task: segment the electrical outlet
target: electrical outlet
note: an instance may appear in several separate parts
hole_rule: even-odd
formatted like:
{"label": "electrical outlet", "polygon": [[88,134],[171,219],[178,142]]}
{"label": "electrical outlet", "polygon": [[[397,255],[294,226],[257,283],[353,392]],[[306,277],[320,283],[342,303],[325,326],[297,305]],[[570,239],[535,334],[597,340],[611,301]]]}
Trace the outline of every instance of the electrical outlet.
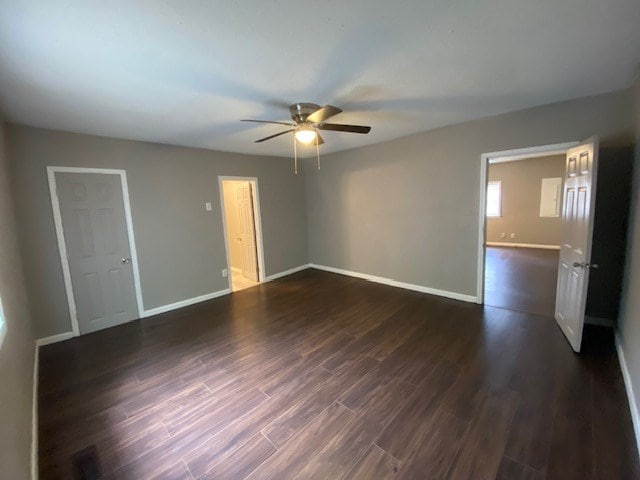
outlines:
{"label": "electrical outlet", "polygon": [[227,277],[228,275],[228,270],[226,269],[222,269],[222,277]]}
{"label": "electrical outlet", "polygon": [[501,233],[501,238],[504,238],[502,239],[506,238],[506,233],[504,232]]}
{"label": "electrical outlet", "polygon": [[206,202],[208,203],[205,203],[205,210],[208,211],[212,211],[212,204],[210,202]]}
{"label": "electrical outlet", "polygon": [[511,233],[510,236],[511,239],[515,239],[516,238],[516,234],[515,233]]}

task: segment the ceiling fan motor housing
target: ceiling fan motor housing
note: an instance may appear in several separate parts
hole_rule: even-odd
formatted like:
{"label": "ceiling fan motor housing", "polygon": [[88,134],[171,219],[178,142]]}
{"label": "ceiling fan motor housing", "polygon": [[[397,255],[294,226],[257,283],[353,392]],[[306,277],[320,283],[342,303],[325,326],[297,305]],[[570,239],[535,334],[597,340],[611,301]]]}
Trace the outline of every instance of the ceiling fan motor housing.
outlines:
{"label": "ceiling fan motor housing", "polygon": [[299,102],[289,106],[293,123],[289,122],[262,120],[244,119],[241,121],[250,122],[284,125],[291,128],[255,141],[259,143],[293,132],[294,132],[297,139],[304,143],[306,138],[311,138],[304,132],[311,131],[314,135],[311,141],[315,139],[317,145],[325,143],[317,130],[323,130],[352,133],[366,134],[370,132],[371,127],[359,125],[351,125],[331,123],[326,123],[326,120],[335,116],[341,113],[341,109],[332,105],[326,105],[322,107],[314,103]]}
{"label": "ceiling fan motor housing", "polygon": [[312,103],[297,103],[290,106],[289,108],[291,115],[293,121],[298,124],[306,122],[307,117],[321,108],[319,105]]}

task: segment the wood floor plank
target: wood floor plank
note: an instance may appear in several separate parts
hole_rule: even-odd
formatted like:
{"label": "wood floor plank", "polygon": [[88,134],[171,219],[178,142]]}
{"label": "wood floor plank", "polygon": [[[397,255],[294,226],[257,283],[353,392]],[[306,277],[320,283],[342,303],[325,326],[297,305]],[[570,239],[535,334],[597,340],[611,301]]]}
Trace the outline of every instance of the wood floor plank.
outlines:
{"label": "wood floor plank", "polygon": [[194,480],[191,474],[185,464],[181,462],[168,466],[160,464],[154,464],[147,462],[135,462],[119,469],[113,473],[105,476],[105,480],[129,480],[134,479],[157,480],[164,480],[168,479],[175,480]]}
{"label": "wood floor plank", "polygon": [[60,422],[55,422],[39,426],[39,448],[43,451],[48,451],[49,453],[62,451],[67,446],[72,445],[72,448],[90,445],[90,440],[97,432],[101,432],[106,429],[125,421],[127,417],[122,408],[117,406],[98,411],[93,414],[80,415],[71,420],[67,417],[64,418],[76,427],[73,430],[65,427],[70,423]]}
{"label": "wood floor plank", "polygon": [[264,403],[268,398],[264,393],[255,388],[240,390],[236,396],[232,397],[216,397],[211,394],[211,401],[207,402],[202,402],[194,408],[178,416],[173,416],[162,421],[169,432],[173,436],[190,428],[191,425],[198,424],[206,424],[209,429],[216,425],[226,425],[233,418],[232,414],[235,410],[239,413],[252,409]]}
{"label": "wood floor plank", "polygon": [[271,398],[260,407],[253,410],[231,423],[224,429],[214,436],[184,455],[184,459],[195,476],[203,475],[214,465],[218,463],[220,459],[232,454],[253,436],[262,430],[276,419],[282,416],[285,411],[305,398],[314,395],[316,391],[332,374],[325,369],[318,367],[300,377],[299,381],[292,385],[286,390]]}
{"label": "wood floor plank", "polygon": [[404,460],[409,454],[412,448],[420,442],[428,426],[432,421],[440,405],[448,390],[454,383],[458,374],[457,370],[446,363],[435,368],[432,373],[414,392],[408,399],[396,417],[390,422],[377,440],[376,444],[399,460]]}
{"label": "wood floor plank", "polygon": [[352,421],[355,416],[352,412],[335,401],[304,428],[289,442],[272,455],[255,471],[246,478],[254,480],[280,480],[293,479],[316,454],[344,428]]}
{"label": "wood floor plank", "polygon": [[413,304],[409,303],[385,320],[384,325],[387,328],[381,332],[381,338],[368,350],[367,355],[381,362],[395,350],[407,342],[421,326],[418,320],[421,315],[420,304]]}
{"label": "wood floor plank", "polygon": [[486,392],[477,415],[471,422],[464,436],[458,457],[448,476],[450,480],[477,478],[493,479],[497,475],[503,455],[512,419],[518,406],[518,396],[509,390],[505,392]]}
{"label": "wood floor plank", "polygon": [[226,457],[217,463],[204,474],[197,479],[202,480],[241,479],[245,478],[264,463],[267,459],[277,451],[274,445],[262,434],[259,432],[232,454]]}
{"label": "wood floor plank", "polygon": [[339,398],[340,403],[354,411],[358,411],[362,409],[382,390],[386,387],[393,377],[389,375],[378,367],[355,381]]}
{"label": "wood floor plank", "polygon": [[505,450],[505,454],[511,458],[536,470],[542,471],[546,469],[549,453],[554,415],[552,402],[534,403],[527,399],[523,399],[520,404],[513,420]]}
{"label": "wood floor plank", "polygon": [[486,261],[487,265],[486,276],[485,301],[488,305],[552,317],[555,310],[555,300],[559,251],[555,250],[527,248],[523,250],[506,247],[486,247]]}
{"label": "wood floor plank", "polygon": [[166,441],[170,436],[162,423],[152,417],[140,417],[127,420],[105,431],[96,439],[95,444],[103,453],[101,460],[104,465],[103,472],[108,473],[126,464]]}
{"label": "wood floor plank", "polygon": [[592,378],[587,368],[574,359],[563,365],[564,372],[558,375],[558,392],[555,404],[555,409],[558,414],[587,423],[591,422],[593,413],[592,409],[593,393]]}
{"label": "wood floor plank", "polygon": [[367,405],[365,411],[359,415],[324,447],[305,467],[299,474],[298,478],[309,480],[330,479],[338,480],[344,477],[355,464],[365,453],[390,420],[395,416],[415,387],[399,379],[394,379]]}
{"label": "wood floor plank", "polygon": [[517,392],[520,396],[521,401],[513,421],[505,452],[509,458],[538,471],[545,471],[548,459],[555,406],[558,388],[558,374],[553,343],[548,340],[550,326],[544,322],[534,322],[528,330],[532,340],[523,344],[516,361],[519,366],[509,383],[509,388]]}
{"label": "wood floor plank", "polygon": [[319,366],[319,362],[314,358],[309,356],[305,356],[291,362],[285,366],[276,374],[266,378],[260,378],[257,383],[260,389],[268,395],[273,396],[287,389],[290,385],[295,384],[303,373],[311,371]]}
{"label": "wood floor plank", "polygon": [[633,428],[612,332],[586,325],[582,353],[574,354],[552,318],[445,299],[309,269],[298,274],[195,305],[41,348],[39,390],[39,478],[50,480],[73,478],[73,456],[80,451],[95,452],[106,478],[253,478],[448,478],[584,478],[640,480]]}
{"label": "wood floor plank", "polygon": [[[408,382],[417,385],[421,383],[443,359],[443,354],[447,346],[447,339],[439,332],[440,326],[435,322],[431,322],[427,320],[422,329],[411,339],[404,345],[390,354],[382,363],[382,368],[389,369],[396,371],[398,376]],[[435,309],[438,314],[446,318],[448,308],[444,308],[440,307]],[[430,338],[430,342],[425,342],[423,338]]]}
{"label": "wood floor plank", "polygon": [[[594,475],[596,479],[611,480],[622,478],[632,480],[640,480],[640,463],[635,442],[635,435],[630,418],[630,412],[621,414],[620,409],[628,400],[626,394],[624,383],[621,379],[618,363],[614,357],[613,361],[599,362],[594,366],[593,391],[594,396],[592,418],[592,424],[594,436],[594,452],[599,452],[594,457]],[[614,449],[609,447],[613,444],[619,443],[619,447]]]}
{"label": "wood floor plank", "polygon": [[433,480],[445,479],[459,451],[463,437],[468,427],[468,423],[440,410],[436,415],[432,424],[424,436],[423,440],[411,451],[399,472],[398,479],[407,480],[422,478]]}
{"label": "wood floor plank", "polygon": [[312,336],[306,341],[302,343],[295,348],[295,352],[302,356],[307,356],[320,353],[322,355],[326,350],[331,354],[337,353],[341,348],[341,346],[345,345],[353,341],[355,337],[347,332],[337,329],[335,325],[331,325],[331,329],[318,335]]}
{"label": "wood floor plank", "polygon": [[[217,396],[223,397],[227,395],[234,395],[243,389],[252,388],[257,384],[263,385],[268,381],[276,381],[283,377],[285,369],[292,365],[297,365],[302,358],[294,352],[289,352],[281,356],[269,356],[257,355],[240,368],[233,368],[223,369],[213,376],[203,375],[204,379],[203,382],[212,393]],[[274,394],[270,391],[270,395]]]}
{"label": "wood floor plank", "polygon": [[317,415],[329,405],[358,378],[375,368],[379,363],[367,356],[363,356],[345,365],[330,377],[314,395],[306,397],[283,412],[280,417],[263,430],[266,437],[273,442],[276,447],[280,448],[303,428]]}
{"label": "wood floor plank", "polygon": [[[546,474],[547,480],[587,480],[594,479],[593,456],[593,438],[592,425],[580,418],[566,416],[562,414],[555,414],[549,460]],[[589,451],[592,453],[587,455],[584,451]]]}
{"label": "wood floor plank", "polygon": [[240,418],[263,406],[269,399],[261,392],[256,390],[247,392],[242,396],[233,401],[217,405],[217,407],[201,416],[196,415],[194,419],[177,427],[169,438],[156,447],[149,450],[117,471],[129,472],[151,467],[144,467],[145,464],[156,465],[155,469],[169,468],[179,459],[181,460],[191,452],[211,439]]}
{"label": "wood floor plank", "polygon": [[354,467],[352,471],[346,477],[352,480],[368,480],[372,479],[381,480],[390,480],[395,479],[400,466],[400,462],[389,454],[376,445],[372,445]]}
{"label": "wood floor plank", "polygon": [[544,474],[527,466],[521,464],[505,456],[502,460],[496,479],[497,480],[544,480],[545,478]]}
{"label": "wood floor plank", "polygon": [[[322,365],[330,370],[334,371],[346,363],[364,354],[373,353],[372,358],[384,356],[384,352],[389,348],[394,348],[406,338],[404,333],[399,334],[394,322],[394,315],[390,315],[376,327],[360,338],[325,361]],[[385,342],[390,342],[391,347],[385,347]],[[393,336],[393,340],[388,340],[386,336]],[[378,351],[381,347],[383,350]]]}

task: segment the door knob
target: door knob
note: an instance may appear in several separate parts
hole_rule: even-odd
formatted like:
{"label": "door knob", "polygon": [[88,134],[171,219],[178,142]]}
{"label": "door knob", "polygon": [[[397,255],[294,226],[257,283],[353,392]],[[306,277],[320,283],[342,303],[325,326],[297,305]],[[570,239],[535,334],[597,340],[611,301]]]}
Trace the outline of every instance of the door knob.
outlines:
{"label": "door knob", "polygon": [[131,259],[129,258],[122,258],[121,261],[123,264],[127,264],[131,263]]}

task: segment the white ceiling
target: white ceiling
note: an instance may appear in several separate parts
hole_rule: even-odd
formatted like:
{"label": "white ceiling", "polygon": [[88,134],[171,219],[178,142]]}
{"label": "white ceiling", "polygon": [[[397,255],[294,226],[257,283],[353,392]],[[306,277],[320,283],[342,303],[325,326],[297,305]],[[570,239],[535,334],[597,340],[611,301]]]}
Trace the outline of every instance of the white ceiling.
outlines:
{"label": "white ceiling", "polygon": [[293,149],[289,135],[258,145],[253,140],[280,131],[278,125],[262,126],[238,122],[242,118],[288,120],[287,105],[297,101],[334,104],[346,110],[333,121],[372,125],[372,134],[361,135],[326,132],[322,151],[326,153],[387,140],[415,132],[513,110],[629,87],[640,59],[640,2],[636,0],[321,0],[221,0],[217,1],[103,0],[0,0],[0,106],[9,120],[33,126],[237,152],[290,156]]}

